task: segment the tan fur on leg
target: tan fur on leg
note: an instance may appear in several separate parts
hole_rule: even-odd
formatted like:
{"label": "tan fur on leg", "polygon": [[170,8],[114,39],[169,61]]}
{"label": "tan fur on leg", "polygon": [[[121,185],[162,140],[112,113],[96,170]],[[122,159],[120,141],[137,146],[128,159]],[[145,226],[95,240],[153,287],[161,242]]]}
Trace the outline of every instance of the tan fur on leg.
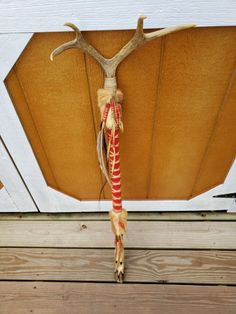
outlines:
{"label": "tan fur on leg", "polygon": [[124,209],[123,208],[121,212],[110,211],[109,216],[111,220],[112,224],[112,229],[113,233],[117,236],[123,236],[125,232],[126,234],[127,228],[127,220],[128,214],[126,210]]}
{"label": "tan fur on leg", "polygon": [[[109,103],[112,97],[112,93],[109,91],[105,89],[99,89],[97,92],[98,107],[99,107],[101,115],[101,120],[103,119],[103,115],[105,107],[106,104]],[[113,129],[111,128],[115,127],[115,121],[114,116],[112,112],[111,111],[108,115],[106,123],[106,128]],[[115,100],[116,102],[121,104],[123,100],[123,93],[119,90],[117,90],[115,94]],[[123,130],[123,125],[121,121],[120,123],[120,128],[122,132]]]}

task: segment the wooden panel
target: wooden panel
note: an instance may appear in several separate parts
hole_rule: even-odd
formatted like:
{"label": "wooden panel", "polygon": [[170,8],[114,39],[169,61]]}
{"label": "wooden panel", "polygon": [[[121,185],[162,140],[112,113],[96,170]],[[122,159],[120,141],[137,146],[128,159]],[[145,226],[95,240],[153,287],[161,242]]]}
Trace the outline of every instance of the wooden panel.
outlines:
{"label": "wooden panel", "polygon": [[[146,198],[149,169],[149,164],[152,134],[152,127],[148,128],[143,133],[143,127],[147,122],[153,125],[159,70],[159,64],[161,47],[159,39],[139,49],[127,60],[123,62],[118,71],[118,82],[125,95],[124,114],[125,133],[122,137],[121,149],[123,156],[130,156],[121,158],[123,183],[123,192],[124,198]],[[19,96],[14,92],[12,97],[19,113],[25,124],[33,118],[35,126],[39,119],[43,119],[44,125],[37,127],[43,148],[33,139],[31,143],[35,150],[47,181],[52,186],[77,197],[84,188],[78,188],[82,176],[88,169],[78,160],[73,157],[73,151],[68,149],[66,157],[57,152],[56,150],[61,132],[65,131],[65,127],[60,130],[58,137],[54,134],[53,140],[48,139],[50,135],[49,131],[53,132],[53,125],[43,117],[47,114],[42,112],[37,102],[45,97],[45,106],[44,111],[48,112],[50,104],[56,106],[61,101],[53,96],[48,98],[43,96],[46,92],[48,85],[52,85],[53,75],[57,77],[52,91],[60,89],[60,97],[64,98],[64,102],[69,102],[67,95],[61,93],[62,87],[55,84],[67,85],[75,77],[70,78],[70,71],[64,63],[64,59],[55,60],[58,72],[51,70],[50,64],[45,65],[51,73],[49,78],[47,70],[45,76],[37,73],[41,80],[36,82],[40,86],[44,84],[37,92],[36,100],[30,100],[31,108],[34,101],[33,108],[36,112],[22,112],[24,109]],[[100,116],[97,108],[96,93],[97,89],[103,86],[103,74],[100,68],[93,59],[86,57],[86,78],[80,79],[88,81],[88,86],[84,86],[82,93],[91,93],[84,106],[92,106],[94,121],[88,122],[98,131]],[[84,36],[107,57],[111,56],[128,41],[133,32],[120,32],[104,32],[88,33]],[[25,79],[29,77],[25,63],[35,62],[37,58],[45,59],[50,49],[45,50],[44,44],[51,39],[49,35],[40,34],[41,42],[34,37],[29,48],[33,57],[30,59],[26,56],[18,62],[16,70],[22,72]],[[64,124],[64,115],[68,112],[64,106],[61,110],[61,117],[58,113],[59,108],[54,114],[53,120],[61,120]],[[96,184],[91,184],[89,190],[92,198],[98,198],[99,190]],[[28,85],[24,89],[34,91],[34,76],[30,82],[24,81]],[[9,90],[14,91],[15,87],[11,83],[11,74],[6,82]],[[31,125],[25,125],[29,137],[34,139],[35,135],[31,131]],[[85,144],[90,143],[91,133],[87,133],[83,138]],[[94,174],[98,174],[97,160],[93,160],[94,164],[91,168],[97,167]],[[90,163],[94,155],[85,152]],[[81,117],[77,115],[78,122],[74,123],[79,129]],[[76,67],[79,74],[81,70],[77,59]],[[41,150],[47,151],[47,156],[41,156]],[[144,98],[146,103],[145,110],[139,111],[143,106]],[[52,185],[50,169],[55,177]],[[70,136],[69,143],[73,143],[77,141]],[[108,187],[105,195],[110,198],[110,192]],[[58,125],[54,126],[54,133],[58,133]],[[42,51],[40,56],[37,49],[39,44]],[[60,34],[61,42],[67,40]],[[86,181],[89,176],[85,175],[82,180]],[[136,176],[138,167],[140,176]],[[56,39],[52,40],[56,47]],[[70,168],[64,166],[70,163]],[[66,79],[64,73],[68,71]],[[74,92],[72,96],[76,102]],[[74,122],[69,120],[70,126]],[[61,68],[63,73],[59,74]],[[50,43],[50,48],[54,44]],[[139,62],[139,67],[135,66]],[[42,97],[38,96],[40,92]]]}
{"label": "wooden panel", "polygon": [[[230,82],[235,60],[236,27],[220,28],[194,29],[177,33],[148,43],[134,52],[119,66],[117,75],[118,85],[124,93],[123,119],[126,131],[121,136],[121,158],[123,193],[124,199],[188,199],[194,195],[223,182],[235,154],[234,92],[235,88]],[[48,58],[51,51],[60,44],[72,38],[72,33],[46,33],[35,35],[8,77],[6,83],[48,184],[65,193],[80,199],[97,199],[103,182],[97,159],[95,142],[100,119],[96,101],[96,90],[103,85],[103,73],[95,61],[78,50],[68,51],[51,63]],[[111,56],[132,37],[133,31],[101,31],[99,32],[86,32],[85,37],[100,51],[107,57]],[[102,198],[110,198],[109,188],[105,188]]]}
{"label": "wooden panel", "polygon": [[[209,138],[216,121],[217,115],[223,100],[234,65],[235,59],[235,44],[236,34],[234,28],[221,29],[211,28],[207,29],[194,29],[187,32],[180,32],[166,37],[164,59],[161,81],[161,88],[158,96],[157,125],[154,131],[153,160],[149,197],[167,199],[185,199],[190,196],[203,156],[208,145]],[[227,156],[215,151],[220,168],[220,172],[228,166]],[[226,146],[236,147],[231,135],[225,138]],[[231,116],[230,125],[234,124],[234,116]],[[209,180],[214,181],[214,172],[212,176]],[[232,155],[229,160],[232,161]]]}
{"label": "wooden panel", "polygon": [[[114,250],[100,249],[75,249],[15,248],[0,248],[0,280],[43,280],[66,281],[103,281],[114,282],[113,269],[113,262]],[[220,251],[164,250],[126,250],[125,255],[125,265],[126,269],[125,278],[125,282],[193,283],[204,284],[236,284],[236,251]]]}
{"label": "wooden panel", "polygon": [[[24,247],[64,247],[87,248],[113,248],[113,235],[110,229],[110,222],[106,221],[25,221],[0,221],[0,247],[7,247],[19,246]],[[173,222],[169,222],[165,221],[161,222],[147,221],[141,222],[129,221],[128,239],[125,239],[125,245],[129,248],[169,248],[222,249],[236,249],[236,222]]]}
{"label": "wooden panel", "polygon": [[[210,189],[214,185],[221,184],[224,180],[227,172],[234,160],[236,155],[236,125],[235,121],[236,113],[236,69],[234,65],[234,69],[223,102],[223,106],[220,112],[216,123],[215,128],[213,133],[201,166],[197,180],[192,193],[194,195],[201,193],[205,190]],[[235,144],[233,145],[229,145],[229,142]],[[222,158],[225,160],[222,163]],[[234,121],[232,124],[232,118]],[[220,159],[219,156],[223,156]]]}
{"label": "wooden panel", "polygon": [[209,286],[147,285],[130,284],[128,285],[84,283],[27,282],[2,282],[0,285],[0,310],[1,314],[7,314],[12,313],[16,314],[35,313],[66,314],[81,313],[85,314],[96,313],[118,314],[123,313],[142,313],[168,314],[173,313],[180,314],[187,313],[198,314],[202,313],[213,314],[218,313],[231,314],[235,314],[236,304],[236,287],[231,287]]}
{"label": "wooden panel", "polygon": [[156,106],[156,99],[158,91],[158,85],[160,66],[163,51],[161,45],[162,41],[159,39],[140,48],[134,52],[132,58],[125,60],[118,69],[118,82],[120,87],[124,92],[125,97],[123,117],[124,127],[124,133],[121,137],[121,165],[123,194],[125,198],[132,199],[143,199],[147,198],[150,170],[150,160],[152,153],[152,143],[153,129]]}
{"label": "wooden panel", "polygon": [[[56,181],[58,188],[68,194],[80,198],[98,198],[99,190],[101,184],[96,153],[95,137],[90,104],[89,99],[88,86],[83,53],[78,50],[74,50],[60,57],[53,64],[49,59],[50,52],[63,41],[68,41],[73,35],[69,33],[55,35],[50,34],[38,34],[34,36],[21,58],[14,67],[29,107],[30,112],[35,126],[38,132],[40,139]],[[22,111],[22,120],[26,114]],[[15,105],[19,101],[15,99]],[[20,104],[17,107],[19,110]]]}

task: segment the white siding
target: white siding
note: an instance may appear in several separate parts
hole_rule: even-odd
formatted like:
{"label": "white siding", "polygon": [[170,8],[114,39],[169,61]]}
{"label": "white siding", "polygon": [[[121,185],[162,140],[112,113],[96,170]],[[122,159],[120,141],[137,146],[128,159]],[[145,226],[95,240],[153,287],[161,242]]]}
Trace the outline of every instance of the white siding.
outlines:
{"label": "white siding", "polygon": [[177,24],[194,23],[200,26],[220,26],[235,25],[236,21],[236,0],[129,0],[131,1],[123,0],[70,0],[66,1],[58,0],[53,1],[43,0],[14,0],[10,1],[0,1],[0,33],[61,31],[65,31],[63,24],[66,22],[72,22],[76,24],[83,30],[88,30],[125,29],[131,29],[135,28],[137,19],[140,14],[145,14],[148,18],[145,22],[145,28],[160,28]]}

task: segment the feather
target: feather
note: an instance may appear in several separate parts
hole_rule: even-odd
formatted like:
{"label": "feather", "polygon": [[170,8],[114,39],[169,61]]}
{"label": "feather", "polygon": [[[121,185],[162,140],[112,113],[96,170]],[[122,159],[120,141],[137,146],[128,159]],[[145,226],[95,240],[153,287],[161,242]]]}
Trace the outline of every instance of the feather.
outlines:
{"label": "feather", "polygon": [[107,163],[106,159],[104,157],[104,131],[105,123],[103,122],[101,126],[101,128],[98,134],[97,139],[97,149],[99,164],[102,171],[106,179],[110,186],[111,186],[111,182],[109,177]]}

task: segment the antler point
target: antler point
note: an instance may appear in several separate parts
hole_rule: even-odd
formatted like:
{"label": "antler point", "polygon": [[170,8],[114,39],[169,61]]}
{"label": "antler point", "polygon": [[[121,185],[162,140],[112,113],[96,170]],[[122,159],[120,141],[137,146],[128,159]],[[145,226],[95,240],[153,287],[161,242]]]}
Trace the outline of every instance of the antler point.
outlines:
{"label": "antler point", "polygon": [[140,15],[139,18],[140,19],[142,19],[143,20],[147,18],[148,17],[144,15]]}
{"label": "antler point", "polygon": [[53,61],[53,53],[51,53],[50,56],[50,60]]}
{"label": "antler point", "polygon": [[73,24],[69,22],[67,22],[63,24],[65,25],[63,26],[69,26],[69,27]]}

